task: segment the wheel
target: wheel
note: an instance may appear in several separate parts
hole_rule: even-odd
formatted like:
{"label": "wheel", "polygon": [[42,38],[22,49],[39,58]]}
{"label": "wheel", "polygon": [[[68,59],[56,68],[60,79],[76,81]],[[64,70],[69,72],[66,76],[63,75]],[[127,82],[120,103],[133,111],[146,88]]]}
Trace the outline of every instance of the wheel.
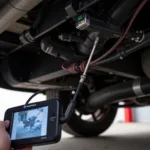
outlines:
{"label": "wheel", "polygon": [[108,129],[112,123],[115,117],[117,112],[117,108],[111,105],[104,108],[105,109],[100,109],[91,114],[87,114],[87,115],[81,113],[77,110],[76,110],[70,119],[67,123],[63,125],[63,130],[66,132],[75,136],[83,136],[87,137],[96,136],[102,133]]}
{"label": "wheel", "polygon": [[85,108],[86,101],[88,97],[91,93],[95,91],[95,85],[92,80],[91,82],[90,80],[90,84],[86,84],[80,91],[77,101],[76,108],[73,114],[70,119],[67,123],[63,125],[63,130],[66,132],[75,136],[83,136],[87,137],[96,136],[102,133],[108,129],[113,122],[115,118],[117,111],[117,107],[113,106],[115,105],[104,106],[104,107],[94,111],[90,111],[85,109],[86,107]]}
{"label": "wheel", "polygon": [[[114,105],[105,106],[102,108],[97,109],[99,110],[92,111],[92,112],[85,109],[86,100],[90,94],[90,93],[94,91],[93,88],[93,86],[87,86],[86,84],[80,91],[77,101],[76,108],[70,119],[67,123],[63,124],[62,127],[64,131],[75,136],[83,136],[87,137],[96,136],[102,133],[108,129],[112,123],[115,118],[117,111],[117,107],[114,107]],[[71,94],[70,92],[54,93],[49,92],[46,94],[48,99],[57,98],[59,97],[61,100],[61,102],[63,105],[65,111],[71,98]]]}

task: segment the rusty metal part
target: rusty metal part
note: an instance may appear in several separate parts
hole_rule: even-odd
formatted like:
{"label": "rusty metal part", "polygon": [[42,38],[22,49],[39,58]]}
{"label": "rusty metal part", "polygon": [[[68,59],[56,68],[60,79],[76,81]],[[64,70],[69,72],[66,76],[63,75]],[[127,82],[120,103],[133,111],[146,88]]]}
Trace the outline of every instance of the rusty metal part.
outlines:
{"label": "rusty metal part", "polygon": [[7,28],[9,28],[11,24],[15,23],[16,21],[22,17],[28,12],[40,3],[43,0],[9,0],[0,10],[0,33],[4,32]]}

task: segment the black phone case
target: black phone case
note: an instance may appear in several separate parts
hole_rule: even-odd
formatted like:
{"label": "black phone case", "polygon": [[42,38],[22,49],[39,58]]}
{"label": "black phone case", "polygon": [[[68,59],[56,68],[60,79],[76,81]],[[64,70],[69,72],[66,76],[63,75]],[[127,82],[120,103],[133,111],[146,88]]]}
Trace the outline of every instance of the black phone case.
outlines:
{"label": "black phone case", "polygon": [[60,115],[60,104],[58,100],[48,100],[46,101],[45,101],[37,103],[33,103],[26,106],[26,108],[24,108],[24,105],[8,109],[5,114],[5,120],[9,120],[10,121],[10,125],[8,129],[7,130],[10,135],[11,136],[13,120],[14,113],[17,112],[33,109],[40,107],[48,106],[48,119],[47,132],[47,136],[41,137],[27,138],[29,139],[11,140],[12,148],[21,148],[29,146],[34,146],[43,145],[47,144],[56,143],[60,140],[61,136],[61,132]]}

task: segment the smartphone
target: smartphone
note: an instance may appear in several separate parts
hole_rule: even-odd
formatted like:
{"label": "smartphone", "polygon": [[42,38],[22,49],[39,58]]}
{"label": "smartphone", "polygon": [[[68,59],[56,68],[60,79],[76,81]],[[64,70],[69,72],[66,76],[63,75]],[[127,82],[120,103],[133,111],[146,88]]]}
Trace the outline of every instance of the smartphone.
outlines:
{"label": "smartphone", "polygon": [[43,145],[47,144],[56,143],[60,140],[61,136],[60,112],[61,112],[60,108],[60,104],[58,100],[48,100],[42,102],[34,103],[24,106],[24,105],[8,109],[5,114],[5,115],[4,119],[10,121],[10,125],[8,129],[7,130],[10,135],[11,140],[12,148],[21,148],[31,146]]}

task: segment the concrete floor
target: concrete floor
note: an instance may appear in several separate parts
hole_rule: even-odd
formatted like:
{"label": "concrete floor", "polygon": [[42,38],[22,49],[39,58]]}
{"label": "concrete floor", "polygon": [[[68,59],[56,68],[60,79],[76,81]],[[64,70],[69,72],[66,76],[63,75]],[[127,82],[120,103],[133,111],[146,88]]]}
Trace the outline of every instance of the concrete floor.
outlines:
{"label": "concrete floor", "polygon": [[35,148],[34,150],[150,150],[150,124],[125,124],[122,123],[118,124],[113,124],[110,129],[99,137],[91,138],[75,138],[70,136],[70,135],[63,133],[63,137],[61,141],[58,144],[45,146]]}

